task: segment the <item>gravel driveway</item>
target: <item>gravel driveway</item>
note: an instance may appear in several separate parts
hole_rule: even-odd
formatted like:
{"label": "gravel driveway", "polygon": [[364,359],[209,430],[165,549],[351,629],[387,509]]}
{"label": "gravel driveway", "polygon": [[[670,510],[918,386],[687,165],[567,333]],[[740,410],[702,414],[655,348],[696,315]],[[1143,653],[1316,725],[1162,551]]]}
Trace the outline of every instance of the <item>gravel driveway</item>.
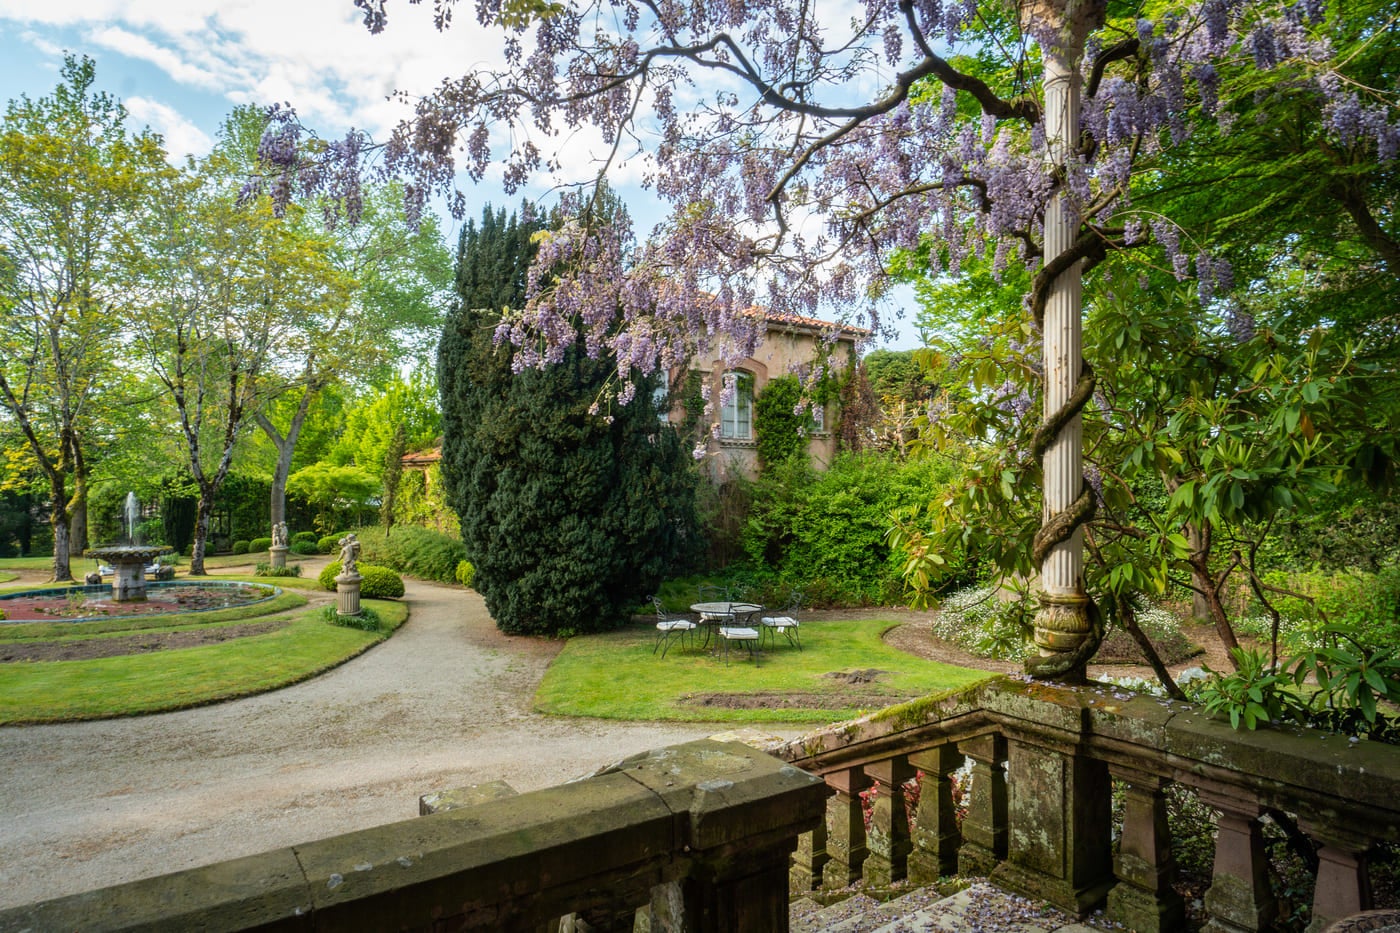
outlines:
{"label": "gravel driveway", "polygon": [[494,627],[479,596],[471,591],[408,580],[409,621],[388,641],[320,678],[260,696],[199,709],[121,720],[0,729],[0,907],[12,906],[279,847],[415,816],[419,794],[501,778],[522,792],[559,783],[638,751],[711,735],[725,727],[712,724],[655,724],[552,718],[530,712],[532,694],[560,644],[503,637]]}

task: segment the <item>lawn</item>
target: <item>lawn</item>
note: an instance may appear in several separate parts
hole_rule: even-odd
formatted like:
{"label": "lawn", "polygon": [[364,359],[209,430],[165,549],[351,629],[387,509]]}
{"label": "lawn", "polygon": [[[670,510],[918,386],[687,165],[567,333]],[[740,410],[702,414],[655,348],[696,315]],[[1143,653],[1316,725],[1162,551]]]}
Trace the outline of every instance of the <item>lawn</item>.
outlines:
{"label": "lawn", "polygon": [[765,651],[757,668],[740,649],[726,665],[710,652],[673,646],[664,659],[652,652],[656,630],[637,625],[612,633],[572,638],[551,665],[536,694],[535,709],[548,714],[648,721],[663,720],[734,722],[835,722],[919,696],[962,688],[991,676],[985,672],[915,658],[886,645],[880,636],[896,623],[876,620],[804,622],[801,651],[779,639],[778,646]]}
{"label": "lawn", "polygon": [[[398,601],[364,600],[364,605],[378,613],[387,631],[371,633],[324,622],[319,608],[287,609],[292,604],[304,606],[305,599],[286,593],[269,613],[265,605],[207,614],[199,618],[199,626],[282,618],[290,623],[272,632],[198,647],[75,661],[31,661],[0,664],[0,724],[31,723],[96,719],[180,709],[263,692],[308,679],[359,654],[385,638],[407,618],[408,606]],[[125,619],[121,632],[114,631],[109,621],[67,624],[64,640],[192,628],[190,615]],[[42,634],[29,625],[0,626],[0,643],[30,640]]]}

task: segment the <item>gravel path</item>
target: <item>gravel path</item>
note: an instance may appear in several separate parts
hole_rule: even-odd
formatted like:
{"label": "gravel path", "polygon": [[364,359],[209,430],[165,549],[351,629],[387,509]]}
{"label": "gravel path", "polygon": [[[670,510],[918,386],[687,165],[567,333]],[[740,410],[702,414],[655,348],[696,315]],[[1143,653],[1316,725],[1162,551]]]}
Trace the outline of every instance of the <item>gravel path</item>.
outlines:
{"label": "gravel path", "polygon": [[714,724],[647,724],[545,717],[529,711],[533,692],[560,644],[500,635],[475,592],[406,580],[411,619],[390,640],[320,678],[263,695],[210,707],[131,719],[0,729],[0,907],[7,907],[307,841],[416,815],[418,795],[501,778],[522,792],[559,783],[641,750],[707,736],[725,728]]}

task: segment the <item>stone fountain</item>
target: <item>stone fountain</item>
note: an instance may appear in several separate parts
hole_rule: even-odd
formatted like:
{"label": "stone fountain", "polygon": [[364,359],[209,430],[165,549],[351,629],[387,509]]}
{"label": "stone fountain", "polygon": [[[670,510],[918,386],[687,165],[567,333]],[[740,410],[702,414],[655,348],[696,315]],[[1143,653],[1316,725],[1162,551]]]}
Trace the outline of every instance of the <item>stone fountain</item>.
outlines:
{"label": "stone fountain", "polygon": [[123,518],[127,534],[127,544],[110,545],[88,549],[84,554],[107,564],[113,569],[112,600],[118,602],[143,601],[147,599],[145,573],[146,566],[159,555],[170,552],[171,548],[161,545],[141,545],[137,540],[137,527],[140,515],[139,504],[134,492],[129,492],[124,505]]}

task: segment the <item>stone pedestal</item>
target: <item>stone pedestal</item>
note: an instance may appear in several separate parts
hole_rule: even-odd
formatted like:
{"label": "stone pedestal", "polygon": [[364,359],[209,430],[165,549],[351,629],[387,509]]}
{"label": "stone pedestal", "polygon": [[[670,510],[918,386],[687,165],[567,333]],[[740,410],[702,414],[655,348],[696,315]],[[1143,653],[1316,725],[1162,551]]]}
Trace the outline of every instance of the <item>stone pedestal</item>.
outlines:
{"label": "stone pedestal", "polygon": [[281,570],[286,568],[286,559],[289,548],[288,546],[275,546],[269,547],[270,565],[273,570]]}
{"label": "stone pedestal", "polygon": [[349,574],[343,573],[334,578],[337,585],[337,613],[341,616],[357,616],[361,613],[360,602],[361,575],[353,571]]}
{"label": "stone pedestal", "polygon": [[142,601],[147,600],[146,584],[144,572],[144,562],[127,562],[123,563],[113,562],[112,600],[119,602]]}

